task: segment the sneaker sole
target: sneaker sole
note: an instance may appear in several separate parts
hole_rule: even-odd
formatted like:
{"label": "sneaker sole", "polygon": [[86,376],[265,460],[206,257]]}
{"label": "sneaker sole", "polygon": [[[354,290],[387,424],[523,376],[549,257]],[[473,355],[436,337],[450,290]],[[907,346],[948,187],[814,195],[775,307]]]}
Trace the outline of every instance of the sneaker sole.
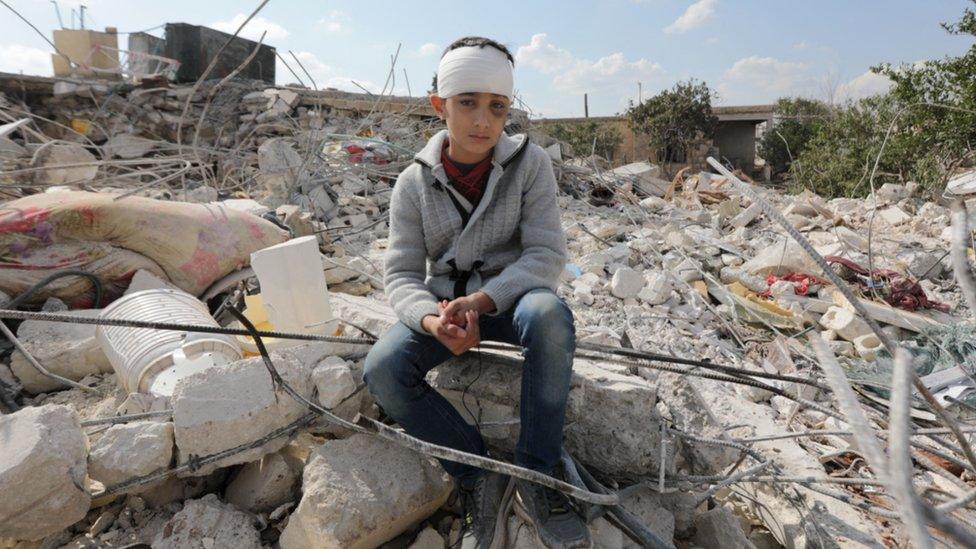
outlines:
{"label": "sneaker sole", "polygon": [[[520,497],[516,489],[514,496],[514,503],[513,507],[516,514],[530,529],[536,542],[540,547],[549,548],[549,547],[541,538],[536,527],[527,510],[524,506]],[[591,543],[587,545],[581,545],[574,549],[595,549],[591,538]]]}

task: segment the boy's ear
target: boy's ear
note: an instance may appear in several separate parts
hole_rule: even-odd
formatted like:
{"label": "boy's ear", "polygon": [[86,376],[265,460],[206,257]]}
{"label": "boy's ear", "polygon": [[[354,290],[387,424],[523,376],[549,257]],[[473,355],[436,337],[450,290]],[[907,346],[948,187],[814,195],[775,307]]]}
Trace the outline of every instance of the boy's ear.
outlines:
{"label": "boy's ear", "polygon": [[430,103],[432,107],[438,115],[441,120],[446,119],[446,114],[445,107],[446,99],[442,98],[434,93],[429,96]]}

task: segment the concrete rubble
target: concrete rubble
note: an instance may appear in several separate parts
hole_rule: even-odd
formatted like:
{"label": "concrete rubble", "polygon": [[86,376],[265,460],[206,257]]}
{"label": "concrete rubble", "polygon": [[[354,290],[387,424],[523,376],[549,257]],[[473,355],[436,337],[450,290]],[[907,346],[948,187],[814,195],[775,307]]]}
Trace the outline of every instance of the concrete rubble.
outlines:
{"label": "concrete rubble", "polygon": [[[876,479],[850,434],[799,436],[808,430],[848,431],[829,392],[794,378],[821,384],[825,378],[807,337],[824,340],[848,374],[879,431],[885,430],[892,360],[878,336],[800,246],[752,198],[723,176],[640,162],[618,167],[599,157],[572,158],[566,145],[538,131],[523,112],[515,112],[507,131],[527,131],[552,157],[569,255],[557,292],[573,308],[579,342],[566,419],[565,448],[603,483],[616,489],[642,483],[621,506],[668,545],[679,547],[801,547],[827,537],[842,547],[877,547],[906,536],[900,524],[862,510],[865,505],[895,508],[875,486],[822,484],[839,500],[800,482],[737,482],[702,496],[715,483],[695,480],[754,465],[736,440],[771,463],[761,474],[808,478]],[[242,346],[243,358],[188,373],[169,397],[123,391],[91,325],[28,320],[7,322],[31,357],[74,386],[42,374],[19,350],[0,348],[0,540],[0,548],[35,541],[46,547],[120,546],[138,542],[158,547],[446,547],[456,542],[460,527],[450,481],[436,461],[389,442],[316,419],[272,438],[310,412],[274,381],[255,347]],[[315,235],[336,323],[331,335],[381,334],[396,321],[383,294],[382,263],[388,236],[388,208],[393,182],[440,123],[418,98],[381,97],[239,80],[204,82],[195,93],[186,85],[41,80],[22,96],[0,95],[0,114],[29,113],[29,121],[0,139],[0,199],[6,203],[48,196],[110,195],[113,205],[137,198],[154,207],[184,205],[237,217],[245,241],[261,230],[274,241]],[[885,184],[867,198],[826,198],[807,192],[792,194],[749,182],[753,190],[787,219],[858,293],[860,303],[889,337],[927,357],[918,372],[955,416],[969,422],[976,386],[957,365],[973,360],[970,312],[945,252],[951,237],[947,204],[918,195],[915,185]],[[16,307],[94,317],[121,295],[152,288],[178,288],[200,299],[222,327],[235,322],[225,307],[241,309],[261,291],[244,254],[227,269],[214,269],[228,224],[201,238],[200,253],[185,276],[122,241],[90,238],[81,268],[100,276],[101,302],[88,279],[69,275],[18,298],[56,268],[41,264],[32,275],[0,277],[0,302],[19,299]],[[494,455],[509,456],[518,437],[521,356],[515,349],[453,357],[426,378],[470,423],[478,423]],[[268,340],[271,359],[280,376],[301,396],[347,420],[388,418],[362,387],[363,344]],[[945,499],[973,489],[973,477],[954,450],[929,439],[913,475],[919,493]],[[16,229],[0,235],[0,247],[14,255],[58,232],[33,217],[4,218]],[[605,516],[589,524],[599,547],[628,548],[640,546]],[[508,547],[537,547],[530,528],[514,515],[508,519]],[[696,361],[697,365],[607,355],[605,346]],[[965,505],[952,516],[976,524],[976,511]],[[918,408],[918,426],[937,426],[927,410]],[[175,467],[180,470],[164,479],[145,479]],[[106,417],[143,414],[111,424]],[[146,481],[112,491],[132,479]]]}
{"label": "concrete rubble", "polygon": [[355,435],[347,439],[322,446],[312,454],[307,462],[303,476],[303,497],[282,534],[280,542],[283,549],[343,547],[377,547],[422,520],[446,502],[452,487],[449,477],[431,460],[408,450],[366,435]]}

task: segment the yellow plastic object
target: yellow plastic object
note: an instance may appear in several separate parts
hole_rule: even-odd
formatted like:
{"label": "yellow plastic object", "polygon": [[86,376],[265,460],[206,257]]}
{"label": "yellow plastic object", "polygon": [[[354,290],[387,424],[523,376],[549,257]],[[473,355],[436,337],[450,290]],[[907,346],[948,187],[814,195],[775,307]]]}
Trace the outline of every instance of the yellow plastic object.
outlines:
{"label": "yellow plastic object", "polygon": [[88,120],[73,118],[71,121],[71,126],[73,130],[83,135],[87,136],[91,128],[91,124]]}
{"label": "yellow plastic object", "polygon": [[782,329],[794,329],[799,330],[803,328],[803,320],[791,311],[781,307],[773,301],[762,298],[738,282],[734,282],[726,286],[732,294],[737,312],[748,322],[765,322]]}

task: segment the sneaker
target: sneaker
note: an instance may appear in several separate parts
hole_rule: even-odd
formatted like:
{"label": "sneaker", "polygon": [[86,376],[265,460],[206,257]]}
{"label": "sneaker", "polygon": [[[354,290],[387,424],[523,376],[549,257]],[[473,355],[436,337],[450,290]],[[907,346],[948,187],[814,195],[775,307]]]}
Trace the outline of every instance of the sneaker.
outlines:
{"label": "sneaker", "polygon": [[587,549],[593,547],[590,533],[584,521],[567,497],[562,493],[534,483],[518,479],[516,483],[515,510],[523,521],[532,526],[539,544],[551,549]]}
{"label": "sneaker", "polygon": [[461,548],[466,549],[487,549],[491,547],[497,525],[499,507],[509,480],[509,476],[489,471],[480,476],[473,488],[467,489],[459,486],[459,493],[461,505],[463,534],[461,540]]}

